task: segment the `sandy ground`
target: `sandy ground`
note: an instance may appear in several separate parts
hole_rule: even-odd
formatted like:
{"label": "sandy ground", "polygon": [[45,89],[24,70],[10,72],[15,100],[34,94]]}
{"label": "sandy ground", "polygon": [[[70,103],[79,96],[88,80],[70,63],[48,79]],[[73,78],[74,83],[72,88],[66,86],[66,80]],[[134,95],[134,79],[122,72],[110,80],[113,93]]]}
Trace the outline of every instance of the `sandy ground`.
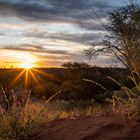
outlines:
{"label": "sandy ground", "polygon": [[129,120],[120,113],[112,113],[108,114],[99,114],[95,116],[82,117],[77,119],[66,119],[56,120],[50,123],[47,127],[43,128],[32,138],[29,139],[32,140],[140,140],[140,122],[135,120]]}

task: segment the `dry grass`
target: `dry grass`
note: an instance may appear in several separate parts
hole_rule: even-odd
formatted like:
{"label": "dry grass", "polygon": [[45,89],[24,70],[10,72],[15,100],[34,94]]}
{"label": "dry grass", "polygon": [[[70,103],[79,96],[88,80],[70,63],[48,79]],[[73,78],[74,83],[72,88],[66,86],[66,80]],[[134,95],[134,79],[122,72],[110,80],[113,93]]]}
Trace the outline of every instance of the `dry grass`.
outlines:
{"label": "dry grass", "polygon": [[[112,99],[105,99],[108,101],[112,103],[112,105],[113,109],[117,111],[121,111],[122,113],[127,114],[129,119],[135,118],[140,119],[140,79],[139,74],[136,74],[136,76],[132,75],[128,77],[132,80],[133,84],[134,82],[135,87],[131,89],[122,84],[118,82],[114,79],[110,77],[109,78],[113,81],[117,83],[121,88],[121,94],[114,94],[112,95]],[[136,78],[137,75],[137,80]]]}
{"label": "dry grass", "polygon": [[47,113],[42,106],[30,103],[27,103],[29,104],[25,107],[13,107],[9,110],[7,111],[1,107],[0,120],[0,138],[3,140],[15,139],[19,140],[20,139],[24,139],[28,137],[30,135],[39,127],[40,127],[48,122],[48,119],[46,113]]}
{"label": "dry grass", "polygon": [[77,101],[70,101],[72,102],[56,100],[58,101],[51,101],[52,98],[56,95],[60,93],[60,92],[57,93],[52,97],[48,100],[44,102],[39,102],[33,103],[30,99],[30,91],[28,96],[25,100],[25,102],[18,103],[20,102],[17,99],[17,97],[13,91],[11,100],[8,99],[5,92],[2,87],[4,99],[5,97],[4,102],[0,107],[0,140],[17,140],[26,139],[35,132],[41,127],[45,125],[49,122],[56,119],[65,118],[76,118],[95,113],[99,111],[100,109],[100,105],[98,105],[93,101],[81,101],[83,100]]}

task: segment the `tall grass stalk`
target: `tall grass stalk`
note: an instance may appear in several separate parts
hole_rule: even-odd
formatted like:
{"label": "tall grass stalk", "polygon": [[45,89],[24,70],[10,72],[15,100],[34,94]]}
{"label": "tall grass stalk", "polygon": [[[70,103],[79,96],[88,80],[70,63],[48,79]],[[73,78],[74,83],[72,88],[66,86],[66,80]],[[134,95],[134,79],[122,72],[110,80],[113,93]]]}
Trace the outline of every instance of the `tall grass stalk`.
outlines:
{"label": "tall grass stalk", "polygon": [[121,83],[120,83],[111,77],[107,77],[110,79],[114,82],[118,84],[119,85],[126,96],[124,97],[120,96],[122,95],[117,96],[119,95],[114,95],[113,94],[112,99],[106,99],[114,104],[113,105],[113,106],[117,106],[116,105],[121,108],[122,111],[128,114],[128,118],[131,119],[135,117],[138,118],[140,118],[140,103],[139,105],[140,99],[140,79],[139,75],[135,75],[139,78],[137,80],[133,73],[129,77],[134,84],[134,88],[131,88],[133,89],[127,87]]}
{"label": "tall grass stalk", "polygon": [[[2,92],[5,100],[7,105],[8,105],[8,109],[6,109],[5,105],[0,106],[0,140],[15,140],[26,139],[40,127],[43,125],[46,125],[49,120],[48,118],[48,114],[47,110],[46,103],[49,103],[54,97],[60,93],[60,91],[55,94],[46,101],[43,105],[39,103],[34,103],[30,101],[31,90],[30,90],[25,103],[19,105],[18,103],[16,94],[15,94],[13,90],[12,95],[12,96],[16,97],[13,100],[12,104],[10,104],[8,97],[7,98],[6,93],[2,86],[1,85]],[[4,105],[5,103],[5,102],[3,103]]]}

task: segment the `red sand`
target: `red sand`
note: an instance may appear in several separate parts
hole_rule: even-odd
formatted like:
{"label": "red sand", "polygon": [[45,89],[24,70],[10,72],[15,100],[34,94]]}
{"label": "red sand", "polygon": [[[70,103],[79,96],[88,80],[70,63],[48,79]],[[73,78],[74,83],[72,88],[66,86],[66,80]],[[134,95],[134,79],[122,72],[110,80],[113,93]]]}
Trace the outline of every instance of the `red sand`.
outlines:
{"label": "red sand", "polygon": [[124,119],[123,118],[121,113],[112,113],[109,115],[99,115],[82,118],[76,119],[66,119],[56,120],[52,122],[46,127],[41,129],[33,138],[29,138],[33,140],[140,140],[140,122],[132,120]]}

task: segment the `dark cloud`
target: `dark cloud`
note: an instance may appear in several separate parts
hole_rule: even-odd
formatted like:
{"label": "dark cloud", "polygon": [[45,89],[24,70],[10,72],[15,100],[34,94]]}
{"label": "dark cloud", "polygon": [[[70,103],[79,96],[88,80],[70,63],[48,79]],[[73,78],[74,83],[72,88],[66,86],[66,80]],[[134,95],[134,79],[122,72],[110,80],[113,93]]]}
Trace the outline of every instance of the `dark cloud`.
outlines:
{"label": "dark cloud", "polygon": [[[1,15],[8,15],[6,16],[15,15],[26,20],[35,21],[55,21],[60,22],[58,21],[65,22],[70,22],[75,23],[79,25],[84,28],[91,26],[91,24],[85,24],[85,26],[83,21],[91,19],[90,15],[93,15],[91,8],[95,9],[100,17],[106,17],[108,12],[112,10],[112,8],[106,0],[60,0],[35,0],[0,0],[0,11]],[[94,15],[93,18],[96,18]]]}
{"label": "dark cloud", "polygon": [[85,33],[76,33],[72,34],[66,33],[49,33],[38,31],[40,32],[28,32],[23,35],[27,37],[43,38],[57,40],[62,40],[69,41],[77,43],[89,45],[96,41],[97,42],[101,42],[102,39],[106,33],[104,32],[105,33],[98,31],[98,34],[97,32]]}
{"label": "dark cloud", "polygon": [[19,45],[16,46],[14,45],[15,46],[11,45],[7,45],[0,49],[10,50],[23,51],[38,53],[42,53],[53,54],[57,54],[55,55],[59,54],[63,55],[67,54],[71,54],[67,51],[63,50],[55,50],[47,49],[41,46],[28,44],[23,44]]}
{"label": "dark cloud", "polygon": [[59,39],[69,41],[75,42],[83,44],[85,44],[89,45],[96,41],[96,42],[100,42],[101,41],[101,37],[102,37],[100,33],[96,34],[98,33],[84,33],[82,34],[74,34],[70,35],[66,34],[55,34],[52,36],[50,36],[50,38]]}
{"label": "dark cloud", "polygon": [[[103,18],[107,17],[107,12],[109,12],[113,10],[113,8],[107,0],[55,0],[0,0],[0,14],[3,16],[8,16],[15,15],[25,20],[36,22],[65,22],[72,23],[78,26],[83,29],[88,30],[104,31],[104,29],[100,24],[96,22],[96,17],[93,13],[92,8],[96,11],[99,16],[99,17]],[[46,36],[46,35],[47,34],[42,32],[35,35],[34,33],[29,35],[29,33],[24,36],[28,36],[44,38],[46,37],[48,38],[69,40],[71,41],[90,44],[94,41],[96,40],[98,42],[100,39],[101,35],[92,33],[90,34],[77,34],[73,35],[65,34],[59,33],[61,34],[51,35],[51,34]]]}
{"label": "dark cloud", "polygon": [[92,31],[90,30],[94,31],[92,30],[99,31],[105,31],[105,28],[99,23],[95,20],[93,19],[91,19],[90,22],[87,22],[81,21],[79,24],[80,27],[86,29],[87,30],[89,30]]}
{"label": "dark cloud", "polygon": [[[4,11],[5,14],[10,15],[9,11],[10,11],[16,14],[21,17],[29,19],[33,19],[40,20],[40,19],[45,20],[57,19],[68,18],[81,18],[85,17],[85,12],[87,12],[90,8],[92,6],[96,7],[96,9],[102,9],[102,11],[106,10],[106,9],[110,8],[107,3],[103,0],[102,0],[99,2],[96,0],[92,0],[91,3],[91,4],[84,0],[62,0],[46,0],[38,2],[35,0],[28,0],[30,1],[24,0],[26,1],[20,0],[15,0],[17,1],[11,0],[1,0],[0,3],[0,8],[2,13]],[[106,12],[102,12],[100,11],[101,14],[103,14]]]}

